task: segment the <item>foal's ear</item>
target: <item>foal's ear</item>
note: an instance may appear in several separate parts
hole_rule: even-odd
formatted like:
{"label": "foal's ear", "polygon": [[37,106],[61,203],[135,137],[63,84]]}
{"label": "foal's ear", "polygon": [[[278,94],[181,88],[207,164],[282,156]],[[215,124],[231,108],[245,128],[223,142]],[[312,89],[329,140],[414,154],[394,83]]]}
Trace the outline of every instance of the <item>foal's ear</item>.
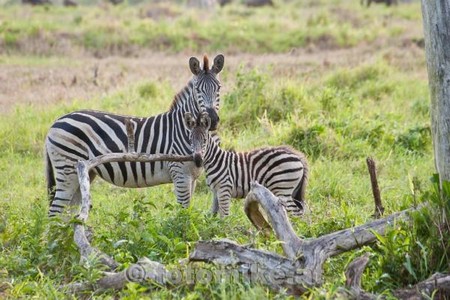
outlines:
{"label": "foal's ear", "polygon": [[198,75],[201,72],[200,63],[198,59],[194,57],[191,57],[189,61],[189,66],[191,71],[194,75]]}
{"label": "foal's ear", "polygon": [[187,112],[186,112],[183,119],[185,126],[190,130],[191,130],[195,127],[196,123],[194,118],[191,113]]}
{"label": "foal's ear", "polygon": [[202,115],[200,117],[200,125],[207,131],[209,131],[211,124],[211,119],[207,113],[202,113]]}
{"label": "foal's ear", "polygon": [[224,64],[224,57],[221,53],[214,58],[214,63],[211,69],[212,72],[216,74],[220,73],[223,68]]}

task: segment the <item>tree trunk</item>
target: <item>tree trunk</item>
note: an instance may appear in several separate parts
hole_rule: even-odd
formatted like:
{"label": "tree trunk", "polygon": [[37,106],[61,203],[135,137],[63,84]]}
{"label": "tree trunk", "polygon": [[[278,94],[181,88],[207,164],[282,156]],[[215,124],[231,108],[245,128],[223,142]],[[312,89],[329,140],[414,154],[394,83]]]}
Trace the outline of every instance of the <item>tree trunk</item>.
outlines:
{"label": "tree trunk", "polygon": [[189,0],[187,1],[188,7],[204,9],[214,9],[216,5],[216,0]]}
{"label": "tree trunk", "polygon": [[450,1],[446,0],[432,1],[426,0],[422,0],[422,8],[426,55],[429,81],[431,104],[432,133],[434,152],[436,170],[440,177],[440,183],[442,188],[442,181],[450,181]]}

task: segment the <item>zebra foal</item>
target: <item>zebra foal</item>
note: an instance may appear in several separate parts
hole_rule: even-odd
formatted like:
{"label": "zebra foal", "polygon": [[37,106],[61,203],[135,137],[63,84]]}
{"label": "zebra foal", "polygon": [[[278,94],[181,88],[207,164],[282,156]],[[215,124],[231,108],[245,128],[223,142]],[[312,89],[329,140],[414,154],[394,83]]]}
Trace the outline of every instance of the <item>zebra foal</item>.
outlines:
{"label": "zebra foal", "polygon": [[221,149],[211,136],[209,132],[211,121],[207,114],[202,113],[196,118],[189,112],[184,115],[185,126],[190,130],[191,142],[194,160],[200,163],[202,160],[205,171],[207,183],[214,195],[212,209],[213,214],[219,212],[221,216],[229,216],[230,198],[244,198],[249,193],[253,179],[267,188],[282,201],[288,212],[295,216],[303,214],[305,207],[305,190],[307,185],[309,169],[305,155],[287,146],[259,148],[248,152],[240,152],[228,151]]}
{"label": "zebra foal", "polygon": [[[202,68],[199,60],[193,57],[189,61],[189,67],[194,76],[188,83],[174,98],[169,111],[152,117],[132,117],[91,110],[74,111],[56,120],[49,130],[45,140],[47,186],[51,202],[49,212],[50,216],[60,213],[69,205],[80,204],[81,197],[76,168],[77,160],[87,160],[104,154],[127,152],[128,141],[126,123],[133,123],[135,151],[150,154],[168,154],[191,155],[189,132],[184,125],[183,117],[186,112],[194,114],[204,113],[213,120],[210,130],[215,130],[219,121],[218,112],[220,97],[220,83],[217,77],[224,65],[224,55],[219,55],[214,58],[214,64],[210,69],[208,57],[204,56]],[[100,165],[90,174],[91,180],[97,175],[112,184],[123,187],[146,187],[173,182],[177,201],[184,207],[188,207],[195,185],[195,181],[201,172],[201,166],[192,162],[154,162],[150,163],[130,162],[114,162]]]}

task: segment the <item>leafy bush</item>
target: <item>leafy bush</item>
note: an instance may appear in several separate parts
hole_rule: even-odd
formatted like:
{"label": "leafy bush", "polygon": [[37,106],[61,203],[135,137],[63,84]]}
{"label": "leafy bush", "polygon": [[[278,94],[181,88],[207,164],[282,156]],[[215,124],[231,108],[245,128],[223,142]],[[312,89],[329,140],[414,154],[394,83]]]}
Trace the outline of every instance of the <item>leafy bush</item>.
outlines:
{"label": "leafy bush", "polygon": [[422,200],[427,201],[422,208],[413,213],[410,221],[395,225],[382,236],[377,235],[379,243],[375,249],[376,257],[375,262],[378,266],[376,276],[379,280],[375,290],[379,291],[401,287],[427,279],[435,272],[448,272],[450,261],[450,194],[450,182],[444,182],[442,191],[439,190],[438,176],[436,175],[432,178],[434,190],[424,193]]}
{"label": "leafy bush", "polygon": [[407,151],[413,153],[418,154],[422,154],[427,153],[431,145],[431,131],[429,125],[422,126],[418,126],[408,129],[406,132],[399,135],[396,140],[396,146],[401,147]]}

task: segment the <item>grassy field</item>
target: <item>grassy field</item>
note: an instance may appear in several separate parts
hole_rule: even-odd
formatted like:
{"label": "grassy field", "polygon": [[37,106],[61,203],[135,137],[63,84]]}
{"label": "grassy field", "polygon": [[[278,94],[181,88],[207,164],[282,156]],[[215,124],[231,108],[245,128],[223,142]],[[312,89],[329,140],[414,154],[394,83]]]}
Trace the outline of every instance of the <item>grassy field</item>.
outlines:
{"label": "grassy field", "polygon": [[[306,153],[310,162],[311,174],[307,195],[310,213],[293,224],[299,236],[312,237],[371,221],[373,203],[365,159],[370,156],[376,159],[382,196],[387,215],[434,197],[431,179],[434,171],[430,129],[429,102],[419,3],[403,4],[394,7],[374,6],[367,10],[353,1],[277,1],[275,8],[250,9],[237,4],[210,12],[197,12],[176,4],[92,5],[75,8],[4,5],[0,11],[0,227],[0,298],[71,298],[61,286],[76,281],[94,281],[101,276],[101,270],[94,260],[80,265],[78,252],[72,240],[72,227],[66,223],[47,219],[48,203],[44,180],[43,142],[48,129],[56,118],[75,109],[89,108],[142,116],[165,112],[175,94],[190,78],[187,60],[192,55],[224,53],[226,61],[221,80],[223,84],[220,133],[225,147],[241,151],[267,145],[289,144]],[[244,244],[253,243],[256,247],[282,253],[280,245],[274,237],[266,238],[256,232],[242,210],[243,201],[233,201],[230,218],[222,219],[209,215],[211,196],[203,178],[199,182],[190,208],[185,210],[177,206],[171,184],[145,189],[120,189],[98,180],[93,184],[93,210],[88,224],[95,230],[93,244],[115,258],[125,268],[143,255],[174,268],[179,260],[187,257],[196,241],[217,238],[228,238]],[[393,288],[415,282],[445,268],[445,262],[432,260],[438,254],[427,234],[433,231],[410,223],[394,229],[376,245],[342,255],[329,261],[325,268],[325,285],[306,296],[312,298],[333,298],[344,281],[343,269],[348,262],[364,252],[371,252],[371,261],[363,277],[364,289],[388,295]],[[241,282],[217,281],[168,289],[130,284],[123,291],[88,294],[86,298],[220,298],[229,299],[290,297],[284,293],[273,293],[264,287]],[[162,11],[157,18],[148,16],[150,11]]]}

